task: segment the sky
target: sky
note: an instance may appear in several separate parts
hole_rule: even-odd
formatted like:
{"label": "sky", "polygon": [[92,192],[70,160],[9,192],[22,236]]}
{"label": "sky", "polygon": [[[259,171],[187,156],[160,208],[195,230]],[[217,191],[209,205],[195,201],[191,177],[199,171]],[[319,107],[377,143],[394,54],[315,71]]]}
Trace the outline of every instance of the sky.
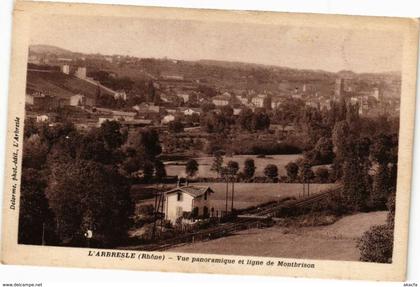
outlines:
{"label": "sky", "polygon": [[303,69],[317,69],[334,72],[342,70],[350,70],[356,72],[380,72],[401,70],[402,50],[402,37],[395,32],[366,30],[362,31],[331,28],[319,28],[258,24],[179,20],[138,19],[113,17],[60,16],[45,16],[41,18],[34,18],[31,24],[31,44],[44,44],[57,46],[74,52],[128,55],[146,58],[167,58],[183,60],[193,60],[208,59],[247,62]]}

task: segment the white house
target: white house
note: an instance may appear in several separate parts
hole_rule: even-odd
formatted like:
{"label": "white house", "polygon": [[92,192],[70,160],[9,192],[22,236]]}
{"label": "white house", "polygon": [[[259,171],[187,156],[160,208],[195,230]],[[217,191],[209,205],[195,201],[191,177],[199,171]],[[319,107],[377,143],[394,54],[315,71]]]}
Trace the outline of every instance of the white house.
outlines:
{"label": "white house", "polygon": [[118,90],[120,91],[116,91],[114,94],[114,99],[121,99],[125,101],[127,100],[127,96],[124,90]]}
{"label": "white house", "polygon": [[72,106],[76,106],[83,105],[84,101],[84,96],[80,94],[77,94],[70,97],[70,105]]}
{"label": "white house", "polygon": [[36,118],[36,122],[44,122],[49,121],[49,116],[44,114],[42,115],[37,115]]}
{"label": "white house", "polygon": [[178,108],[167,108],[166,111],[168,114],[174,114],[178,112]]}
{"label": "white house", "polygon": [[277,107],[281,106],[282,102],[282,100],[278,99],[274,99],[271,103],[271,107],[273,110],[279,108]]}
{"label": "white house", "polygon": [[64,64],[61,68],[62,73],[69,75],[70,73],[70,66],[68,64]]}
{"label": "white house", "polygon": [[267,98],[267,95],[263,94],[260,94],[252,98],[251,103],[256,107],[260,108],[264,107],[264,104]]}
{"label": "white house", "polygon": [[87,75],[86,67],[78,67],[75,73],[75,76],[78,78],[82,79],[86,79],[86,73]]}
{"label": "white house", "polygon": [[162,120],[161,121],[162,124],[169,124],[167,123],[171,122],[175,120],[175,116],[171,114],[164,116]]}
{"label": "white house", "polygon": [[228,93],[226,92],[221,95],[216,96],[212,98],[212,101],[214,105],[218,107],[225,106],[229,105],[231,100],[231,95]]}
{"label": "white house", "polygon": [[234,108],[233,111],[233,115],[235,116],[239,116],[242,111],[242,109],[240,108]]}
{"label": "white house", "polygon": [[29,94],[26,94],[25,100],[25,104],[29,105],[33,105],[34,103],[34,96]]}
{"label": "white house", "polygon": [[165,204],[164,208],[165,212],[165,218],[173,223],[176,223],[177,219],[181,217],[186,216],[189,214],[193,214],[197,217],[198,216],[214,216],[215,207],[213,202],[211,199],[211,194],[215,192],[210,187],[206,186],[199,186],[188,185],[184,186],[179,186],[164,193],[165,199]]}
{"label": "white house", "polygon": [[113,119],[116,120],[121,121],[119,120],[130,121],[134,120],[135,116],[136,116],[136,112],[128,112],[122,111],[112,110]]}
{"label": "white house", "polygon": [[111,121],[114,119],[110,116],[105,116],[103,117],[99,117],[98,120],[97,125],[99,128],[102,124],[103,123],[107,121]]}
{"label": "white house", "polygon": [[242,105],[248,105],[249,102],[247,97],[245,96],[238,96],[236,97]]}
{"label": "white house", "polygon": [[183,114],[187,116],[192,116],[190,115],[196,114],[200,115],[201,111],[200,109],[194,108],[185,108],[187,109],[183,110]]}
{"label": "white house", "polygon": [[177,94],[177,98],[178,97],[182,99],[184,103],[188,102],[190,99],[190,95],[188,94]]}

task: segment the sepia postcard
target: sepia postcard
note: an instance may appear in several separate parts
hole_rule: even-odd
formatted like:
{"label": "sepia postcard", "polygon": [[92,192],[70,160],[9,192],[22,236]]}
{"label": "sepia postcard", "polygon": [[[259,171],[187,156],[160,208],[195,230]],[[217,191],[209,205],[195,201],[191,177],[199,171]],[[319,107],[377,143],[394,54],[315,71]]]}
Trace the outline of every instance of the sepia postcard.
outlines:
{"label": "sepia postcard", "polygon": [[17,1],[14,10],[2,231],[1,263],[13,264],[185,272],[401,281],[405,280],[411,181],[419,23],[418,19],[267,12],[191,9]]}

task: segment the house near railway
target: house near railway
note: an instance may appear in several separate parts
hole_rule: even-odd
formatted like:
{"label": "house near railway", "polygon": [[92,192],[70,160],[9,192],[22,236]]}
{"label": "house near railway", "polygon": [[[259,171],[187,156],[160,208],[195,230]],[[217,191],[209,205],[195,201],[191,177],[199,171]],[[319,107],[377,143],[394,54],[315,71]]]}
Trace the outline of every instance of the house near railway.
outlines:
{"label": "house near railway", "polygon": [[193,218],[214,216],[215,209],[211,198],[214,191],[208,186],[202,186],[187,185],[183,186],[179,186],[164,193],[164,207],[165,219],[171,221],[171,223],[175,224],[179,218],[183,218],[187,220]]}

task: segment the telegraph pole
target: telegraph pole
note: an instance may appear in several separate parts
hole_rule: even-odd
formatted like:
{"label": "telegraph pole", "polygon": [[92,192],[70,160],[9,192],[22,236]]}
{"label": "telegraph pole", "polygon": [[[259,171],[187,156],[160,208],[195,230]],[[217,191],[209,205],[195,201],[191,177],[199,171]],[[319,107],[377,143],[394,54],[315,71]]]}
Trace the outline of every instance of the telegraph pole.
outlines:
{"label": "telegraph pole", "polygon": [[225,213],[227,216],[228,210],[228,194],[229,182],[229,178],[228,176],[224,177],[226,178],[226,202]]}
{"label": "telegraph pole", "polygon": [[155,237],[156,225],[158,209],[158,190],[155,190],[155,194],[154,211],[154,218],[152,234],[152,239],[153,241]]}
{"label": "telegraph pole", "polygon": [[45,222],[43,222],[42,227],[42,245],[45,245]]}
{"label": "telegraph pole", "polygon": [[233,213],[234,205],[234,185],[235,181],[233,177],[232,180],[232,197],[231,206],[231,210]]}

